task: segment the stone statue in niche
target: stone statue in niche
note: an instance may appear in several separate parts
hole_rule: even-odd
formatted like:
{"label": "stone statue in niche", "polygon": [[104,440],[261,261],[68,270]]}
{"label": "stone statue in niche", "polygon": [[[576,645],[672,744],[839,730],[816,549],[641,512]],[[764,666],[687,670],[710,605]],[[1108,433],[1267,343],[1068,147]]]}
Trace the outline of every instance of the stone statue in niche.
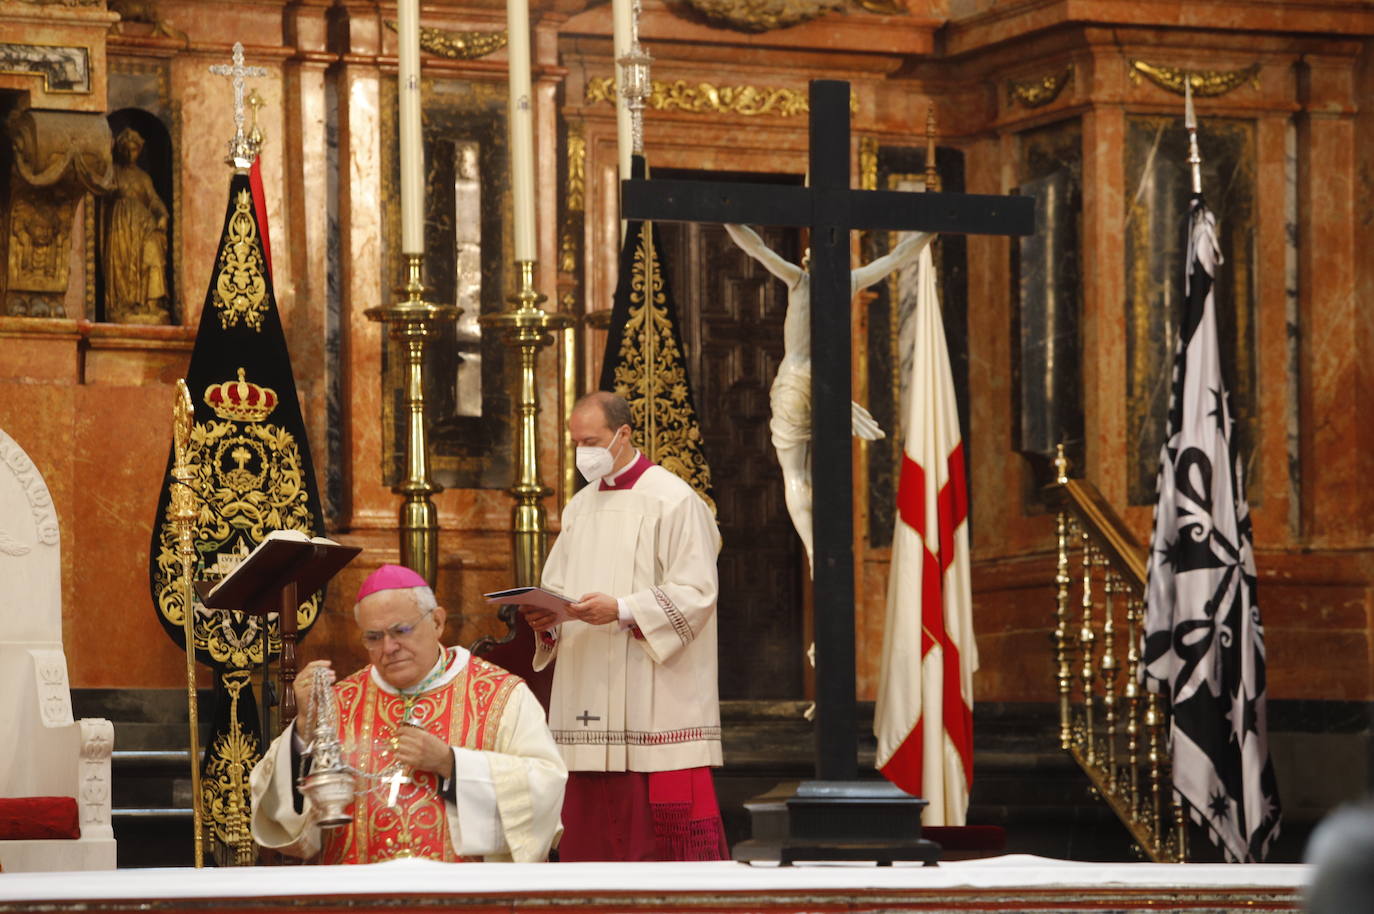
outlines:
{"label": "stone statue in niche", "polygon": [[[788,286],[788,305],[784,321],[784,355],[770,390],[770,432],[783,475],[785,503],[794,526],[805,547],[809,566],[813,560],[811,453],[812,438],[810,277],[805,259],[801,265],[792,264],[768,247],[750,227],[727,223],[725,229],[740,248]],[[908,234],[892,251],[850,272],[851,296],[892,272],[915,260],[934,236],[923,232]],[[867,409],[856,403],[851,404],[853,436],[868,440],[883,438],[884,433]]]}
{"label": "stone statue in niche", "polygon": [[104,259],[106,320],[118,323],[163,324],[172,323],[166,284],[168,212],[149,175],[137,163],[145,142],[141,134],[127,126],[114,140],[115,187],[108,201],[101,242]]}

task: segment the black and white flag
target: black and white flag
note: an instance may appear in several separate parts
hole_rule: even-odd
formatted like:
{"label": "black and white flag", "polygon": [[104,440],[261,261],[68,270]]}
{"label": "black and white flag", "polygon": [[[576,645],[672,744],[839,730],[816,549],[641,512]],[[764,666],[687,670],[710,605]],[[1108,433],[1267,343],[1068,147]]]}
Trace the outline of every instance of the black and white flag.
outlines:
{"label": "black and white flag", "polygon": [[1251,522],[1245,496],[1242,462],[1232,435],[1232,420],[1221,370],[1212,284],[1221,255],[1214,216],[1197,195],[1192,200],[1186,251],[1185,299],[1174,366],[1166,442],[1162,447],[1148,580],[1143,677],[1149,689],[1165,694],[1171,702],[1173,779],[1176,794],[1231,861],[1262,861],[1280,828],[1279,796],[1267,743],[1265,650],[1256,587]]}

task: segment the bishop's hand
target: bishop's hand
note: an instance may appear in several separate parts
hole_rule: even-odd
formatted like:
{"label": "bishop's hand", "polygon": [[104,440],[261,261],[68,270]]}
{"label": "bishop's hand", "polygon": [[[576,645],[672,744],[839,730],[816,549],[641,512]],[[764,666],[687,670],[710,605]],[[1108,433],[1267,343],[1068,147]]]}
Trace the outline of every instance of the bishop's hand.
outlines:
{"label": "bishop's hand", "polygon": [[450,778],[453,773],[453,754],[449,745],[439,738],[416,726],[403,724],[398,729],[394,757],[402,765],[411,769],[429,771],[434,773],[445,779]]}
{"label": "bishop's hand", "polygon": [[316,710],[313,706],[313,694],[316,676],[319,670],[331,668],[332,664],[329,660],[316,660],[306,665],[297,675],[292,684],[296,700],[297,713],[296,722],[296,734],[307,744],[314,740]]}

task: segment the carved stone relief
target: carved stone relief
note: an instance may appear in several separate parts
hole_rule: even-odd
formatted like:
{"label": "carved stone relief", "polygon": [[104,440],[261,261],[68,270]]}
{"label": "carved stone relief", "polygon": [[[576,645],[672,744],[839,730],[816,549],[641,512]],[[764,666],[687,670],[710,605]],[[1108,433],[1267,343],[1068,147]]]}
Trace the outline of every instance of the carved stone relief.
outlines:
{"label": "carved stone relief", "polygon": [[[57,546],[59,541],[59,529],[57,517],[48,488],[37,468],[21,447],[0,429],[0,462],[8,467],[28,502],[38,543],[49,546]],[[10,554],[27,554],[29,544],[15,540],[25,547],[22,552],[16,550]]]}
{"label": "carved stone relief", "polygon": [[99,114],[22,110],[11,113],[4,128],[11,144],[9,210],[5,214],[4,297],[0,304],[0,314],[41,317],[61,317],[67,287],[74,211],[85,193],[104,195],[114,187],[114,172],[111,161],[109,127]]}
{"label": "carved stone relief", "polygon": [[65,656],[61,649],[33,649],[28,652],[34,664],[35,682],[42,722],[45,727],[51,728],[68,726],[73,723],[73,717]]}
{"label": "carved stone relief", "polygon": [[82,832],[84,837],[112,837],[111,759],[114,742],[113,724],[110,720],[101,718],[84,718],[77,722],[81,728],[80,798]]}

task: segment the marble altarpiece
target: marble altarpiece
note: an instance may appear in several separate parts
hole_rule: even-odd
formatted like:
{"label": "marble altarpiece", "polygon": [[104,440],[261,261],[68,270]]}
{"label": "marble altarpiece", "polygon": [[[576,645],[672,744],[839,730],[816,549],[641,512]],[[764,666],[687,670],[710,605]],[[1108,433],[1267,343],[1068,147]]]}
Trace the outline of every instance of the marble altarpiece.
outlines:
{"label": "marble altarpiece", "polygon": [[[1359,256],[1374,234],[1360,219],[1354,190],[1374,151],[1374,117],[1356,103],[1374,92],[1374,16],[1333,4],[1303,11],[1264,1],[1250,19],[1225,2],[1204,22],[1169,18],[1154,9],[1091,4],[1081,21],[1037,17],[1031,4],[815,4],[815,20],[741,19],[738,5],[646,3],[640,36],[656,59],[645,125],[651,169],[800,177],[804,170],[806,78],[841,75],[854,85],[853,183],[917,180],[927,108],[935,106],[942,178],[975,193],[1002,193],[1064,170],[1077,248],[1075,289],[1079,464],[1143,540],[1148,532],[1152,401],[1169,354],[1158,304],[1172,266],[1149,239],[1171,239],[1181,97],[1168,86],[1171,67],[1212,75],[1220,91],[1198,99],[1210,198],[1222,218],[1234,400],[1252,456],[1251,492],[1266,622],[1276,751],[1295,757],[1304,726],[1283,703],[1323,720],[1374,698],[1367,606],[1374,595],[1367,555],[1373,512],[1359,486],[1374,452],[1374,419],[1362,398],[1373,335],[1359,303],[1374,289],[1374,267]],[[181,657],[158,629],[141,575],[168,433],[170,384],[184,369],[216,238],[192,227],[219,223],[230,103],[222,80],[205,72],[239,36],[268,75],[258,83],[274,279],[331,532],[369,550],[371,564],[395,559],[395,385],[381,330],[362,316],[399,282],[394,135],[395,7],[367,2],[238,4],[161,0],[113,29],[116,13],[92,1],[11,4],[0,15],[0,88],[9,111],[28,113],[34,150],[47,152],[57,123],[80,123],[54,216],[11,245],[31,163],[23,131],[6,133],[5,285],[0,297],[0,424],[43,468],[64,526],[65,642],[76,689],[174,689]],[[1055,685],[1045,636],[1052,625],[1052,520],[1037,498],[1034,472],[1016,453],[1018,293],[1009,241],[944,239],[940,266],[947,319],[967,327],[959,353],[970,475],[980,704],[1050,702]],[[618,244],[609,6],[565,0],[534,4],[539,290],[582,322],[540,358],[540,458],[554,516],[574,484],[560,429],[563,408],[600,370],[599,313],[610,306]],[[502,31],[505,9],[477,3],[425,6],[425,25],[475,49],[468,59],[433,52],[425,58],[431,286],[478,312],[499,309],[511,290],[504,154],[504,50],[477,37]],[[508,372],[501,349],[458,325],[435,373],[442,520],[440,594],[462,616],[451,635],[464,643],[499,629],[477,598],[509,577]],[[165,207],[167,323],[135,325],[105,321],[99,234],[115,135],[130,125],[145,135],[139,163]],[[861,699],[873,696],[886,578],[892,438],[859,453],[856,531]],[[749,612],[798,629],[768,660],[781,672],[774,694],[752,696],[741,676],[737,697],[806,700],[807,591],[798,563],[781,608],[751,594]],[[892,284],[855,311],[856,391],[893,409]],[[708,319],[723,290],[693,277],[675,286],[696,289],[693,383],[720,388],[769,372],[766,343],[730,343],[759,357],[758,368],[733,368]],[[334,587],[303,650],[357,664],[345,596],[372,565],[362,563]],[[706,236],[671,238],[680,266],[708,274],[723,249]],[[94,606],[117,618],[124,637],[114,644],[81,621]],[[749,294],[765,315],[778,292],[746,274],[728,280]],[[61,230],[36,258],[32,241],[55,224]],[[858,238],[864,259],[891,239]],[[750,411],[746,382],[734,388],[742,417]],[[718,484],[746,464],[712,466]],[[463,374],[480,360],[480,394]],[[475,207],[477,232],[456,222]]]}

